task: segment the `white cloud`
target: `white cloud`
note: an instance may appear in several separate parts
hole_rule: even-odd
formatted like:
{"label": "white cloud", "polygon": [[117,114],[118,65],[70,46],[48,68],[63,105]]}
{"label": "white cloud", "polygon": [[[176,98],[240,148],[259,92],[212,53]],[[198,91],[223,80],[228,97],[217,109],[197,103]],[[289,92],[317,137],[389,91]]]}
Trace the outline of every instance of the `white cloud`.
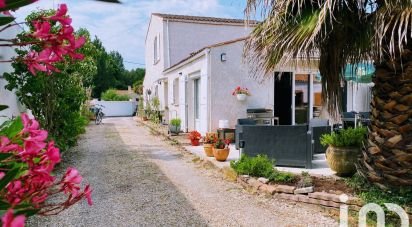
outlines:
{"label": "white cloud", "polygon": [[[40,1],[20,9],[16,12],[16,16],[21,20],[31,11],[35,9],[46,9],[56,7],[60,3],[67,3],[70,15],[73,19],[73,26],[76,28],[82,27],[88,29],[92,35],[97,35],[102,41],[107,50],[115,50],[121,53],[125,61],[140,63],[144,63],[144,45],[146,32],[151,12],[191,15],[225,17],[232,17],[238,14],[241,9],[235,6],[223,6],[219,0],[134,0],[122,1],[124,4],[114,4],[104,3],[88,0],[40,0]],[[140,65],[125,63],[127,68],[144,67]]]}

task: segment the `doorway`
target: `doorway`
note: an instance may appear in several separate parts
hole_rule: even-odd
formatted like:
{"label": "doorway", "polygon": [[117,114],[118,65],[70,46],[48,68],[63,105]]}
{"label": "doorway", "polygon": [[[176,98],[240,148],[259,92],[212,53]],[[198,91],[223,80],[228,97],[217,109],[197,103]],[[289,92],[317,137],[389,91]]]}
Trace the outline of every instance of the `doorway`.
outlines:
{"label": "doorway", "polygon": [[198,78],[193,80],[194,88],[194,109],[193,114],[194,112],[195,126],[195,130],[199,131],[200,129],[200,78]]}
{"label": "doorway", "polygon": [[274,102],[274,112],[275,116],[279,117],[279,125],[292,125],[292,96],[293,83],[292,82],[293,76],[293,72],[275,72],[275,76],[274,97],[275,101]]}

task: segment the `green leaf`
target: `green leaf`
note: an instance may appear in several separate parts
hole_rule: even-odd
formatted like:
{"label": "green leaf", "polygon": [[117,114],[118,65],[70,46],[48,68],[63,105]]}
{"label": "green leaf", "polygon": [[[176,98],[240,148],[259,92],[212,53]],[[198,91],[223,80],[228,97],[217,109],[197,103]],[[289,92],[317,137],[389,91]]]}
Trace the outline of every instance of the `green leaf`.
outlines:
{"label": "green leaf", "polygon": [[23,124],[21,118],[22,117],[17,117],[17,118],[13,120],[8,122],[6,125],[2,125],[2,127],[0,127],[0,136],[5,136],[9,138],[12,138],[16,136],[23,128]]}
{"label": "green leaf", "polygon": [[6,209],[10,208],[10,204],[6,202],[2,201],[0,201],[0,210],[8,210]]}
{"label": "green leaf", "polygon": [[7,109],[9,107],[6,105],[1,105],[0,103],[0,111]]}
{"label": "green leaf", "polygon": [[0,26],[6,25],[14,21],[15,19],[14,17],[6,16],[1,16],[0,14]]}
{"label": "green leaf", "polygon": [[0,8],[0,11],[14,10],[21,7],[31,4],[35,1],[31,0],[6,0],[6,6],[2,8]]}
{"label": "green leaf", "polygon": [[0,181],[0,189],[2,189],[10,182],[16,178],[19,174],[19,172],[22,170],[19,168],[14,168],[12,169],[6,173],[6,174]]}
{"label": "green leaf", "polygon": [[16,215],[20,215],[22,214],[26,216],[27,217],[32,216],[39,212],[41,210],[39,209],[30,208],[28,209],[16,209],[15,214]]}
{"label": "green leaf", "polygon": [[12,156],[14,154],[10,153],[0,153],[0,162]]}

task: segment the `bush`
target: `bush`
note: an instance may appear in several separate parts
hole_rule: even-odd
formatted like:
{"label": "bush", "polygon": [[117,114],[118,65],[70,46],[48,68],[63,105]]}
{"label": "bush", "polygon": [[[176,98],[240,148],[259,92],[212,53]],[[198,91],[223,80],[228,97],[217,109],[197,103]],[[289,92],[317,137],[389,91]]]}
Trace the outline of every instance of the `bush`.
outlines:
{"label": "bush", "polygon": [[361,146],[367,132],[367,128],[361,127],[357,127],[359,128],[353,128],[343,129],[338,132],[333,132],[330,134],[326,134],[321,137],[320,141],[323,146],[331,145],[335,147],[359,147]]}
{"label": "bush", "polygon": [[258,155],[255,157],[250,157],[244,154],[240,157],[240,160],[236,161],[231,161],[230,166],[234,169],[237,174],[242,175],[249,175],[255,177],[265,177],[271,181],[278,182],[293,182],[296,178],[294,174],[279,171],[274,168],[275,160],[271,160],[265,155]]}
{"label": "bush", "polygon": [[170,120],[170,124],[173,126],[180,126],[181,124],[181,119],[179,118],[175,118]]}
{"label": "bush", "polygon": [[101,98],[102,100],[107,101],[127,101],[131,98],[129,96],[125,95],[118,95],[114,89],[109,89],[102,93]]}
{"label": "bush", "polygon": [[406,205],[408,206],[412,206],[412,188],[405,188],[389,190],[385,191],[370,183],[366,181],[363,177],[356,173],[352,178],[345,179],[345,183],[351,188],[355,191],[355,192],[364,202],[369,203],[376,203],[382,205],[385,203],[394,203],[402,206]]}
{"label": "bush", "polygon": [[258,155],[255,157],[250,157],[244,154],[243,154],[240,159],[241,160],[235,161],[231,161],[230,165],[238,174],[243,175],[248,175],[256,177],[262,177],[269,178],[273,173],[273,169],[274,161],[269,160],[267,156],[265,155]]}

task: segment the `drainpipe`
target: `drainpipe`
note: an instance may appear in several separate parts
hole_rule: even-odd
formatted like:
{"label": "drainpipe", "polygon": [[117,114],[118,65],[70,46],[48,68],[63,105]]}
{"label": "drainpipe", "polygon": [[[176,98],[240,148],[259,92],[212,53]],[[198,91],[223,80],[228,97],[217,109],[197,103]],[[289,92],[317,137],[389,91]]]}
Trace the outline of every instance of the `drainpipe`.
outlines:
{"label": "drainpipe", "polygon": [[212,127],[212,113],[211,115],[212,109],[212,105],[211,96],[212,98],[211,91],[212,91],[211,86],[211,64],[210,49],[207,49],[206,51],[206,55],[207,71],[206,71],[208,87],[207,96],[208,100],[207,101],[208,105],[207,103],[208,124],[208,128],[207,131],[211,131]]}
{"label": "drainpipe", "polygon": [[185,95],[185,128],[186,126],[185,132],[187,133],[189,132],[188,127],[189,118],[188,113],[188,91],[187,93],[188,87],[188,75],[186,75],[184,76],[185,86],[185,90],[184,88],[185,92],[184,91]]}
{"label": "drainpipe", "polygon": [[171,65],[170,52],[170,44],[169,29],[169,20],[167,20],[166,23],[166,27],[167,41],[166,39],[167,47],[167,51],[168,65],[168,69]]}

